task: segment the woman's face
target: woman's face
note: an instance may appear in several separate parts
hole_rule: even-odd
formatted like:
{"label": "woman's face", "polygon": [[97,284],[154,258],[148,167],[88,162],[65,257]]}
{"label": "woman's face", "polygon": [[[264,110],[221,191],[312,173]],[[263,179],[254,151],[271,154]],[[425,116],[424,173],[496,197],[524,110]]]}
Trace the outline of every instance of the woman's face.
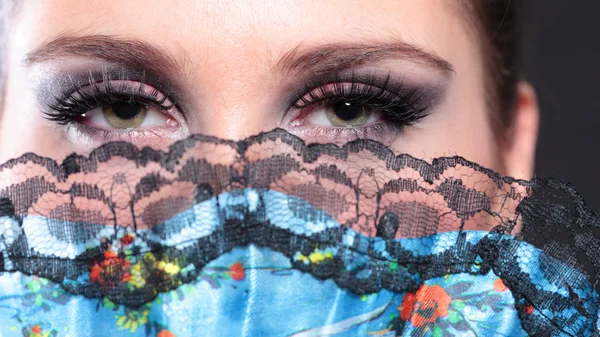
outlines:
{"label": "woman's face", "polygon": [[486,102],[480,37],[470,25],[467,11],[457,2],[426,0],[346,0],[316,1],[267,0],[261,1],[177,0],[82,1],[76,0],[24,1],[20,5],[9,36],[7,79],[3,106],[0,116],[0,162],[29,151],[59,159],[73,152],[85,152],[109,140],[121,140],[162,148],[193,133],[201,133],[236,140],[279,126],[309,142],[343,142],[358,138],[372,138],[393,147],[395,151],[426,158],[449,155],[459,155],[497,170],[502,168]]}

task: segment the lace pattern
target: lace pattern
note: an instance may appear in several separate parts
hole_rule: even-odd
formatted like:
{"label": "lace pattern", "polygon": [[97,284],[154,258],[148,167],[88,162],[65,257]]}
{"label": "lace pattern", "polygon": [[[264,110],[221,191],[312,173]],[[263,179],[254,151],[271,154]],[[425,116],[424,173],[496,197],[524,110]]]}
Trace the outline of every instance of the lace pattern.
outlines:
{"label": "lace pattern", "polygon": [[[502,176],[459,157],[437,158],[431,164],[407,155],[398,155],[378,142],[359,139],[340,147],[330,144],[307,144],[283,130],[277,129],[237,142],[197,135],[174,144],[167,153],[120,142],[105,144],[87,156],[71,155],[61,163],[29,153],[0,166],[0,272],[16,272],[45,278],[59,284],[66,293],[104,299],[136,309],[162,294],[194,281],[208,264],[236,248],[251,245],[268,248],[286,256],[292,267],[360,295],[384,291],[397,293],[414,292],[428,280],[451,274],[498,275],[510,290],[524,330],[533,335],[593,335],[599,328],[597,281],[600,268],[600,237],[598,215],[587,208],[572,186],[556,180],[539,178],[526,182]],[[144,279],[143,285],[130,286],[135,276]]]}

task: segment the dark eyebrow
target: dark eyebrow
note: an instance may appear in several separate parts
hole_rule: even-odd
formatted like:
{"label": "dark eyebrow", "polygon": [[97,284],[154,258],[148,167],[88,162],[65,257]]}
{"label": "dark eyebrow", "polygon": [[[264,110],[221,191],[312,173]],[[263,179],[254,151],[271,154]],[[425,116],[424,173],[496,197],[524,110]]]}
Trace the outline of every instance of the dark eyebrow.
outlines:
{"label": "dark eyebrow", "polygon": [[[452,65],[447,61],[416,46],[400,41],[365,44],[361,43],[334,43],[303,49],[301,44],[286,53],[277,63],[274,69],[285,74],[310,72],[317,74],[336,72],[370,63],[387,59],[406,59],[423,64],[448,76],[454,72]],[[97,58],[110,62],[148,71],[167,76],[174,73],[182,73],[183,69],[171,53],[159,47],[143,41],[130,39],[123,39],[106,35],[89,35],[87,36],[60,36],[28,53],[25,59],[26,64],[41,62],[56,58],[74,56]]]}
{"label": "dark eyebrow", "polygon": [[337,72],[369,63],[389,59],[405,59],[422,64],[447,76],[451,75],[454,71],[452,65],[447,61],[414,45],[399,41],[366,44],[362,43],[335,43],[317,46],[305,49],[300,45],[285,54],[275,65],[274,69],[284,74],[310,72],[316,74],[331,72]]}
{"label": "dark eyebrow", "polygon": [[91,35],[87,36],[62,36],[58,37],[28,53],[25,58],[25,63],[29,64],[46,61],[52,59],[63,57],[71,57],[75,56],[100,59],[110,62],[138,69],[144,69],[157,74],[168,75],[182,70],[182,68],[172,54],[165,50],[157,46],[139,40],[125,39],[104,35]]}

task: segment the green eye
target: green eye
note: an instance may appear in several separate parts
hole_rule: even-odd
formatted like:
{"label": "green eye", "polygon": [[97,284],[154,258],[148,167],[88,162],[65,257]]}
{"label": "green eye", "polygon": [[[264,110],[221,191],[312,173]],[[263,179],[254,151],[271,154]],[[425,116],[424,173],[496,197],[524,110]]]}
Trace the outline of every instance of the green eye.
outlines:
{"label": "green eye", "polygon": [[140,126],[146,117],[148,111],[148,107],[139,103],[120,102],[107,106],[102,107],[102,112],[104,117],[110,126],[119,129],[132,129]]}
{"label": "green eye", "polygon": [[335,126],[357,126],[364,125],[369,119],[371,115],[371,109],[366,109],[363,105],[350,102],[338,102],[325,107],[327,119]]}

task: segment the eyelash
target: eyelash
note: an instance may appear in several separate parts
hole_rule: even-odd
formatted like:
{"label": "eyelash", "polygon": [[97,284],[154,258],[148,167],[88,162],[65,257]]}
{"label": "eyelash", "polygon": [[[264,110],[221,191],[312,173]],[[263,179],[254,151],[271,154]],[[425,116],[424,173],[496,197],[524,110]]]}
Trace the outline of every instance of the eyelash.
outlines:
{"label": "eyelash", "polygon": [[[305,83],[304,89],[295,96],[290,107],[298,111],[292,121],[293,125],[316,109],[325,105],[346,102],[354,103],[377,111],[384,121],[369,125],[350,127],[322,126],[314,125],[309,128],[299,127],[305,135],[327,135],[327,139],[381,138],[381,135],[392,135],[417,122],[428,115],[426,88],[405,85],[402,81],[391,81],[391,76],[359,75],[353,73],[349,76],[335,76],[323,79],[317,83]],[[71,81],[70,87],[47,103],[48,110],[43,112],[45,118],[55,123],[69,127],[76,126],[78,130],[87,135],[94,135],[105,141],[113,139],[118,135],[129,135],[130,131],[121,131],[107,130],[82,123],[81,119],[88,112],[99,107],[126,102],[155,107],[166,112],[177,105],[171,98],[152,86],[144,84],[144,73],[131,80],[124,74],[119,74],[116,79],[111,79],[107,72],[103,70],[102,79],[91,74],[86,81]],[[136,130],[137,135],[144,135],[155,132],[150,129],[143,132]]]}
{"label": "eyelash", "polygon": [[320,84],[305,84],[304,93],[297,98],[293,108],[302,109],[345,102],[361,105],[378,111],[389,121],[400,127],[413,125],[426,116],[428,106],[424,104],[424,100],[420,89],[416,87],[412,88],[406,87],[403,82],[392,82],[389,75],[382,79],[375,76],[370,76],[360,79],[354,73],[350,79],[339,78]]}
{"label": "eyelash", "polygon": [[156,107],[165,112],[175,106],[166,95],[161,94],[159,90],[154,88],[148,92],[146,84],[142,81],[133,81],[125,79],[118,79],[115,81],[125,81],[131,83],[117,83],[116,85],[108,79],[98,82],[93,80],[90,75],[90,80],[88,85],[84,86],[73,85],[75,88],[54,98],[54,101],[48,105],[49,110],[43,112],[45,118],[60,125],[69,125],[76,122],[88,112],[96,108],[103,106],[126,102]]}

